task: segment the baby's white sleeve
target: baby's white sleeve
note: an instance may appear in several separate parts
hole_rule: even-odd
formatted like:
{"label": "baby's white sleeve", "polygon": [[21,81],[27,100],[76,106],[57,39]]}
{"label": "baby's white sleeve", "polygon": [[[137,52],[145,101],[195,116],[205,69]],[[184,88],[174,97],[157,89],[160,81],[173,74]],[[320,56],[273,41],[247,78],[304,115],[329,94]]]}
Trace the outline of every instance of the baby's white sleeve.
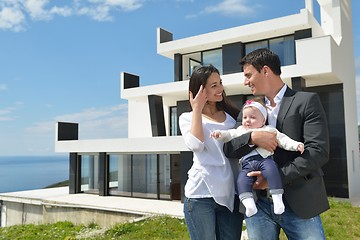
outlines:
{"label": "baby's white sleeve", "polygon": [[241,126],[239,126],[239,127],[235,129],[224,130],[218,131],[221,133],[221,137],[217,139],[225,142],[229,142],[229,141],[246,133],[247,131]]}

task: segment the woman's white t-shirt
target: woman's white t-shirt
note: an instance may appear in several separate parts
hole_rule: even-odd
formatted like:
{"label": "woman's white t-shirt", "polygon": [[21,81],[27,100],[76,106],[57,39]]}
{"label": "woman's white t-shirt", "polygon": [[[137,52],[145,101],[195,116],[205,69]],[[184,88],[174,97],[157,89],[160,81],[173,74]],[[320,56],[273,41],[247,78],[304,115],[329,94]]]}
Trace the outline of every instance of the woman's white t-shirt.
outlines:
{"label": "woman's white t-shirt", "polygon": [[219,204],[226,207],[233,212],[235,191],[235,187],[232,169],[229,160],[223,153],[223,142],[210,137],[210,133],[216,130],[227,130],[234,127],[236,122],[230,115],[226,113],[226,118],[224,122],[219,123],[203,117],[202,122],[205,140],[203,142],[190,133],[192,118],[192,112],[187,112],[180,115],[179,120],[179,126],[186,145],[193,153],[193,164],[191,168],[188,172],[188,179],[185,186],[185,196],[188,198],[204,198],[211,197]]}

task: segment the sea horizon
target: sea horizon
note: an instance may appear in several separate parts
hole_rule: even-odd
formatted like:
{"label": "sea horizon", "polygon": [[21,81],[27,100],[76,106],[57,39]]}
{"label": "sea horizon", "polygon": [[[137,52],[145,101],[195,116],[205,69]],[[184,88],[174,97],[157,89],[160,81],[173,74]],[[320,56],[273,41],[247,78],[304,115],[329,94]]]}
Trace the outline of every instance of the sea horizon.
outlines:
{"label": "sea horizon", "polygon": [[68,155],[51,155],[45,156],[39,155],[41,156],[0,156],[0,193],[40,189],[69,179],[69,168]]}

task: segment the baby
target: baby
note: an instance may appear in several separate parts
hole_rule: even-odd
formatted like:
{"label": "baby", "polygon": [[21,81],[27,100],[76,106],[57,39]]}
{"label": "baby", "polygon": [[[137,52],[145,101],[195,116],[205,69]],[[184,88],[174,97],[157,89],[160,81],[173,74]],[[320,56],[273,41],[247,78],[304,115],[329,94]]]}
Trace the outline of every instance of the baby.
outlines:
{"label": "baby", "polygon": [[[240,160],[242,168],[237,179],[237,184],[240,200],[246,208],[245,216],[250,217],[257,213],[257,210],[252,192],[252,188],[256,178],[247,176],[248,173],[254,171],[261,171],[263,176],[266,178],[269,186],[269,191],[273,200],[275,214],[281,214],[284,212],[285,208],[282,198],[283,191],[282,181],[280,176],[278,167],[272,157],[273,153],[259,147],[257,147],[252,151]],[[211,137],[227,142],[232,139],[248,132],[257,131],[265,131],[276,132],[276,137],[278,142],[278,146],[289,151],[298,151],[303,154],[304,148],[304,144],[293,140],[273,127],[265,124],[267,117],[267,110],[265,105],[260,98],[255,98],[251,100],[247,100],[243,107],[242,114],[242,125],[235,129],[225,130],[217,130],[211,133]]]}

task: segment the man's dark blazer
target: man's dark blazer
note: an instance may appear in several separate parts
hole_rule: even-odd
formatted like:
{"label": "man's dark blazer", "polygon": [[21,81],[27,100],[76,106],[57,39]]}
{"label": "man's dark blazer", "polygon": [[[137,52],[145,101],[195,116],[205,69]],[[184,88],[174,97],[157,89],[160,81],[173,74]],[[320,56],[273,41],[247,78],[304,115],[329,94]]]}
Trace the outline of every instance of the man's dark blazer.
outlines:
{"label": "man's dark blazer", "polygon": [[[319,97],[316,93],[295,91],[288,87],[282,100],[277,119],[276,129],[293,139],[304,143],[306,149],[302,155],[298,152],[288,151],[278,148],[274,151],[274,159],[277,163],[281,171],[284,188],[284,195],[285,200],[293,211],[301,218],[310,218],[316,216],[330,208],[329,205],[323,178],[323,174],[321,167],[328,162],[329,156],[329,141],[328,126],[325,112],[321,104]],[[224,151],[226,156],[230,158],[240,158],[252,150],[248,143],[251,135],[250,133],[236,138],[229,142],[224,144]],[[241,112],[237,120],[241,122]]]}

